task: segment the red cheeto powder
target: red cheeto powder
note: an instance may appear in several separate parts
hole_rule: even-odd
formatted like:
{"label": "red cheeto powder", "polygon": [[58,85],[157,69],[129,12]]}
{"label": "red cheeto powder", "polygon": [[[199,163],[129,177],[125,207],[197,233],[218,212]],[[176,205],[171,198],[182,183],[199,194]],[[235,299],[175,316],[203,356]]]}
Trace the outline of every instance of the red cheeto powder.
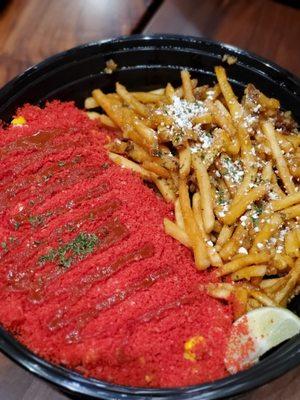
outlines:
{"label": "red cheeto powder", "polygon": [[17,111],[18,123],[0,131],[0,323],[22,343],[42,358],[75,370],[86,376],[124,385],[151,387],[170,387],[196,384],[222,378],[227,375],[224,363],[224,354],[232,323],[231,307],[199,291],[197,287],[214,279],[211,272],[200,272],[195,268],[191,252],[163,232],[163,217],[173,218],[173,207],[167,204],[136,175],[113,164],[107,156],[104,144],[111,133],[90,120],[72,104],[53,101],[43,108],[27,105]]}

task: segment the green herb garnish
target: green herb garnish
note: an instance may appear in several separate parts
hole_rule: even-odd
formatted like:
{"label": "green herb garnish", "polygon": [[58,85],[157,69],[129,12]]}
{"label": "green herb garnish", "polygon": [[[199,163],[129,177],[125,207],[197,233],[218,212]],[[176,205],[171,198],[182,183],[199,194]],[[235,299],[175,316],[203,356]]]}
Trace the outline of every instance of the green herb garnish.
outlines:
{"label": "green herb garnish", "polygon": [[44,264],[48,262],[57,262],[59,266],[67,268],[77,259],[83,259],[89,254],[93,252],[99,241],[98,235],[82,232],[76,236],[73,240],[66,244],[61,246],[56,249],[50,249],[47,254],[43,255],[39,258],[39,264]]}
{"label": "green herb garnish", "polygon": [[254,204],[253,207],[255,211],[258,215],[261,215],[263,211],[263,207],[262,205],[258,205]]}
{"label": "green herb garnish", "polygon": [[13,221],[13,223],[12,223],[15,230],[18,230],[20,226],[20,223],[17,221]]}
{"label": "green herb garnish", "polygon": [[36,216],[30,216],[29,219],[29,223],[32,225],[30,226],[36,227],[42,224],[43,222],[43,217],[42,215],[38,215]]}

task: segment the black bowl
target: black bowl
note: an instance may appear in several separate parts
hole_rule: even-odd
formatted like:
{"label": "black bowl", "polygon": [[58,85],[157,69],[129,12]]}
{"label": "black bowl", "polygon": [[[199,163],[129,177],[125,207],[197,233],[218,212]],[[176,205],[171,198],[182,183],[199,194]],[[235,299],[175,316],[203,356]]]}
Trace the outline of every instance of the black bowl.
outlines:
{"label": "black bowl", "polygon": [[[223,54],[229,54],[238,57],[237,63],[226,68],[236,93],[241,94],[246,83],[252,82],[268,95],[280,99],[283,108],[292,111],[296,119],[300,121],[300,81],[288,72],[277,66],[252,54],[231,46],[197,38],[171,35],[160,35],[142,36],[138,35],[93,43],[77,47],[54,56],[28,70],[5,86],[0,92],[0,118],[5,121],[9,120],[17,108],[26,102],[37,104],[56,98],[63,100],[74,100],[79,107],[83,107],[83,102],[94,87],[100,87],[105,91],[113,88],[115,81],[119,80],[131,89],[147,90],[159,87],[170,81],[174,84],[179,83],[179,70],[186,66],[202,83],[211,83],[215,81],[213,67],[221,63]],[[218,399],[238,395],[268,382],[300,364],[300,334],[288,341],[262,360],[255,366],[246,371],[224,379],[201,385],[169,389],[147,389],[119,386],[94,379],[87,379],[75,372],[49,363],[36,356],[19,343],[8,333],[0,327],[0,349],[18,363],[38,376],[54,384],[64,391],[80,398],[105,399],[146,399]],[[106,61],[112,57],[120,67],[112,76],[103,72]],[[300,296],[293,301],[291,306],[296,313],[300,314]]]}

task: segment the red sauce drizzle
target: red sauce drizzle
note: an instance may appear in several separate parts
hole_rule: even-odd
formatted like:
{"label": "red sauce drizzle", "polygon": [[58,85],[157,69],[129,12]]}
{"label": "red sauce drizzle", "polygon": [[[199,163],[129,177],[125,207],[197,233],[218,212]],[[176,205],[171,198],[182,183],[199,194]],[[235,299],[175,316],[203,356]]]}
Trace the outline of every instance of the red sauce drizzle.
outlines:
{"label": "red sauce drizzle", "polygon": [[[112,219],[105,225],[95,232],[100,239],[96,249],[97,251],[106,249],[111,246],[118,241],[123,239],[128,236],[129,232],[127,228],[123,225],[122,225],[118,219]],[[44,301],[45,296],[44,291],[45,287],[52,281],[65,273],[70,269],[57,268],[43,275],[42,279],[38,279],[30,284],[30,290],[28,295],[28,299],[33,302],[39,302]]]}
{"label": "red sauce drizzle", "polygon": [[84,276],[78,283],[74,283],[74,287],[68,293],[69,299],[63,308],[59,308],[56,313],[54,318],[50,321],[49,325],[48,325],[50,329],[54,330],[59,327],[65,314],[71,306],[77,303],[78,300],[87,293],[94,284],[106,280],[127,265],[153,256],[154,254],[154,246],[148,242],[139,249],[124,255],[119,258],[114,262],[104,267],[98,268],[90,273]]}
{"label": "red sauce drizzle", "polygon": [[47,145],[49,141],[58,136],[62,135],[63,132],[60,130],[49,130],[45,131],[39,131],[35,134],[30,136],[22,137],[4,147],[0,151],[0,156],[3,155],[8,154],[14,151],[21,151],[21,150],[25,151],[30,148],[39,149]]}
{"label": "red sauce drizzle", "polygon": [[88,310],[83,312],[75,317],[63,319],[60,324],[54,328],[48,325],[49,330],[54,330],[62,328],[72,323],[75,323],[75,329],[70,332],[66,335],[66,340],[68,343],[77,342],[79,338],[79,332],[93,319],[98,317],[100,313],[104,310],[109,309],[118,304],[122,302],[130,296],[142,290],[148,289],[155,283],[171,274],[171,269],[168,267],[155,271],[147,276],[128,286],[124,289],[115,293],[96,304]]}
{"label": "red sauce drizzle", "polygon": [[74,168],[78,169],[79,164],[83,161],[81,157],[77,160],[76,156],[72,161],[65,162],[61,167],[56,163],[50,167],[38,172],[33,172],[33,174],[26,177],[10,185],[5,188],[0,195],[0,203],[5,203],[11,198],[15,197],[19,191],[26,189],[33,184],[41,186],[49,181],[44,178],[46,177],[50,179],[51,177],[56,176],[61,172],[63,172],[68,168]]}

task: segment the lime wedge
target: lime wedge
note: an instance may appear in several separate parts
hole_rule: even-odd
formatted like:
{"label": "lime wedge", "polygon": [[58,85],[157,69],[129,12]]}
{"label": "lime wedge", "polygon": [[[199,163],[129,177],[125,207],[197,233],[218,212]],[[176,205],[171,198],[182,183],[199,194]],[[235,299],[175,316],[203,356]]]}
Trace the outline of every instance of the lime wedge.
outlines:
{"label": "lime wedge", "polygon": [[249,312],[238,319],[233,324],[231,334],[227,345],[224,362],[228,371],[232,374],[245,369],[255,364],[264,353],[288,339],[300,333],[300,319],[293,313],[287,309],[276,307],[262,307]]}

